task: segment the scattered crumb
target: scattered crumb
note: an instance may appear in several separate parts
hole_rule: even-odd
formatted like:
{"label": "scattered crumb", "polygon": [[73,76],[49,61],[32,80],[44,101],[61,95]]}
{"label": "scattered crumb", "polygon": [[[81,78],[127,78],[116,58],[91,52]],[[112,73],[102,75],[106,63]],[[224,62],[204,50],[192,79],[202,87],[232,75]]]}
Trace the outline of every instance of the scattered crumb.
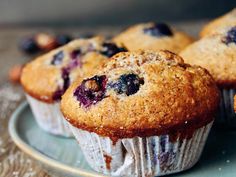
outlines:
{"label": "scattered crumb", "polygon": [[221,168],[217,169],[220,171],[223,169]]}
{"label": "scattered crumb", "polygon": [[30,172],[26,172],[23,176],[24,177],[31,177],[35,176],[36,172],[32,172],[34,171]]}
{"label": "scattered crumb", "polygon": [[8,83],[0,87],[0,117],[1,119],[5,119],[9,118],[9,116],[16,107],[23,96],[22,92],[21,92],[12,86]]}
{"label": "scattered crumb", "polygon": [[22,157],[22,159],[20,159],[20,163],[22,164],[26,162],[25,161]]}
{"label": "scattered crumb", "polygon": [[19,177],[19,171],[13,171],[12,175],[15,177]]}
{"label": "scattered crumb", "polygon": [[[0,162],[0,175],[1,173],[2,175],[1,170],[5,168],[5,164],[6,164],[13,169],[12,170],[7,176],[18,177],[33,177],[38,176],[37,174],[42,172],[36,172],[32,166],[32,160],[26,158],[22,152],[18,150],[17,151],[10,137],[4,135],[0,137],[0,157],[3,155],[1,154],[8,153],[3,162]],[[23,99],[23,92],[20,86],[14,85],[14,86],[8,82],[7,83],[0,85],[0,133],[8,131],[7,130],[7,123],[9,118],[12,113]],[[16,163],[21,166],[25,168],[23,171],[15,167]],[[5,172],[2,173],[5,174]]]}
{"label": "scattered crumb", "polygon": [[31,161],[32,160],[28,159],[27,158],[26,163],[31,163]]}
{"label": "scattered crumb", "polygon": [[13,163],[17,160],[15,159],[21,159],[21,152],[20,151],[14,152],[15,151],[10,151],[9,156],[8,154],[8,159],[10,164],[15,164]]}

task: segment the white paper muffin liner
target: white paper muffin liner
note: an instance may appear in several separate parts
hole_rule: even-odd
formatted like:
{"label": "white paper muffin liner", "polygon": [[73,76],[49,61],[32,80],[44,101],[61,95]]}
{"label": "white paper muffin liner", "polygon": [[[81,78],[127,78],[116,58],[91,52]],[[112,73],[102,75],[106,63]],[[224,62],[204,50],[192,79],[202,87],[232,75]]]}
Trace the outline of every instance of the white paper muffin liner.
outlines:
{"label": "white paper muffin liner", "polygon": [[216,124],[222,124],[222,123],[227,125],[228,126],[232,127],[236,127],[236,115],[234,109],[234,96],[236,93],[236,89],[221,89],[221,100],[219,113],[216,119]]}
{"label": "white paper muffin liner", "polygon": [[60,103],[45,103],[34,98],[28,95],[26,95],[26,97],[33,113],[37,123],[42,129],[52,134],[67,137],[72,137],[73,135],[69,127],[69,123],[65,120],[60,110]]}
{"label": "white paper muffin liner", "polygon": [[153,136],[144,138],[138,137],[122,139],[118,140],[114,145],[111,139],[107,137],[102,137],[96,134],[76,128],[71,125],[71,129],[83,152],[87,161],[94,170],[112,176],[130,176],[134,177],[159,176],[179,172],[191,168],[199,159],[206,141],[208,135],[213,122],[212,122],[196,130],[191,138],[187,139],[180,139],[178,136],[175,142],[170,142],[170,135]]}

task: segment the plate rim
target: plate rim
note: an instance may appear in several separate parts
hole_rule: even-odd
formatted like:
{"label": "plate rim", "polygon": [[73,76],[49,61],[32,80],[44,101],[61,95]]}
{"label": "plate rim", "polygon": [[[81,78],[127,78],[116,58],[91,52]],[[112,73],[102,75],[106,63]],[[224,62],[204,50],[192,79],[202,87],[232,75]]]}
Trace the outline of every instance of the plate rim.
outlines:
{"label": "plate rim", "polygon": [[90,172],[77,167],[72,167],[68,165],[62,163],[50,158],[47,156],[41,153],[31,146],[24,141],[19,135],[17,129],[17,121],[19,120],[20,116],[20,115],[29,105],[27,101],[25,101],[22,103],[15,109],[10,117],[8,125],[8,129],[10,136],[15,144],[16,144],[18,148],[28,155],[41,163],[50,167],[67,173],[71,175],[81,175],[89,177],[107,177],[105,176],[95,172]]}

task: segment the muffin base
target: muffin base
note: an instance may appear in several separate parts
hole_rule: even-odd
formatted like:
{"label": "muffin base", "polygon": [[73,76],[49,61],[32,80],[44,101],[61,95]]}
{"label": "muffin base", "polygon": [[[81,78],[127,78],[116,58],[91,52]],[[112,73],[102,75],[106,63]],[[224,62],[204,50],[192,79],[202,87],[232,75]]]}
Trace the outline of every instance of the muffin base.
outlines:
{"label": "muffin base", "polygon": [[139,137],[120,139],[115,143],[108,137],[102,137],[95,133],[91,133],[77,128],[71,125],[71,129],[81,148],[84,154],[86,159],[92,168],[97,171],[108,175],[115,176],[160,176],[179,172],[191,168],[199,159],[206,141],[208,135],[213,122],[213,121],[207,125],[195,130],[191,138],[182,138],[179,136],[173,141],[171,135],[166,135],[154,136],[143,138]]}
{"label": "muffin base", "polygon": [[236,128],[236,115],[234,109],[234,96],[236,93],[236,89],[221,89],[221,100],[219,113],[216,119],[216,125],[226,125],[227,127]]}
{"label": "muffin base", "polygon": [[58,103],[45,103],[34,98],[26,94],[26,97],[29,104],[36,120],[36,121],[41,128],[47,132],[52,133],[50,134],[58,135],[66,137],[72,137],[73,134],[72,133],[69,127],[69,125],[67,121],[64,118],[60,110],[60,104]]}

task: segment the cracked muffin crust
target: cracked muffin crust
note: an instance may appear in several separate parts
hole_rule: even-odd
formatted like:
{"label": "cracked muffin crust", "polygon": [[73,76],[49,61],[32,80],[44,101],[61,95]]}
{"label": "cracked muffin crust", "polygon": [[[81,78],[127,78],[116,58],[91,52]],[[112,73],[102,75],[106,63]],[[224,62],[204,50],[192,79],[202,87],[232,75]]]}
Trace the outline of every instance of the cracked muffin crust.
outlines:
{"label": "cracked muffin crust", "polygon": [[191,37],[184,33],[176,30],[163,23],[155,23],[151,22],[149,23],[144,23],[135,25],[130,27],[112,39],[118,44],[123,45],[129,50],[132,51],[140,49],[145,50],[169,50],[173,52],[178,53],[188,45],[194,41]]}
{"label": "cracked muffin crust", "polygon": [[93,72],[107,62],[109,57],[121,51],[126,51],[124,48],[120,47],[113,43],[104,40],[103,37],[96,37],[89,39],[79,39],[75,40],[64,46],[56,49],[44,55],[37,58],[25,66],[22,73],[21,82],[26,92],[33,97],[44,102],[52,103],[53,102],[61,99],[61,96],[69,86],[75,79],[75,78],[84,76],[89,73]]}
{"label": "cracked muffin crust", "polygon": [[235,71],[236,63],[236,53],[235,55],[236,47],[236,26],[231,27],[227,27],[223,28],[215,34],[207,36],[194,43],[181,52],[180,54],[184,59],[186,63],[192,64],[199,65],[207,69],[212,75],[216,81],[219,86],[223,88],[236,88],[236,69]]}
{"label": "cracked muffin crust", "polygon": [[200,33],[200,37],[205,37],[205,36],[213,34],[219,30],[221,30],[221,28],[224,28],[228,26],[235,25],[236,25],[236,9],[233,9],[233,10],[215,19],[211,21],[206,25],[203,28]]}
{"label": "cracked muffin crust", "polygon": [[111,138],[131,138],[137,136],[144,137],[178,132],[187,127],[194,129],[198,128],[212,121],[219,102],[219,95],[217,87],[211,75],[203,68],[196,66],[191,66],[184,63],[182,58],[171,52],[167,51],[161,51],[157,52],[151,51],[137,51],[135,52],[122,52],[113,56],[113,60],[110,60],[103,69],[95,75],[83,79],[81,78],[77,80],[73,83],[62,97],[61,106],[61,110],[65,118],[74,126],[80,129],[96,133],[102,136],[107,136]]}

